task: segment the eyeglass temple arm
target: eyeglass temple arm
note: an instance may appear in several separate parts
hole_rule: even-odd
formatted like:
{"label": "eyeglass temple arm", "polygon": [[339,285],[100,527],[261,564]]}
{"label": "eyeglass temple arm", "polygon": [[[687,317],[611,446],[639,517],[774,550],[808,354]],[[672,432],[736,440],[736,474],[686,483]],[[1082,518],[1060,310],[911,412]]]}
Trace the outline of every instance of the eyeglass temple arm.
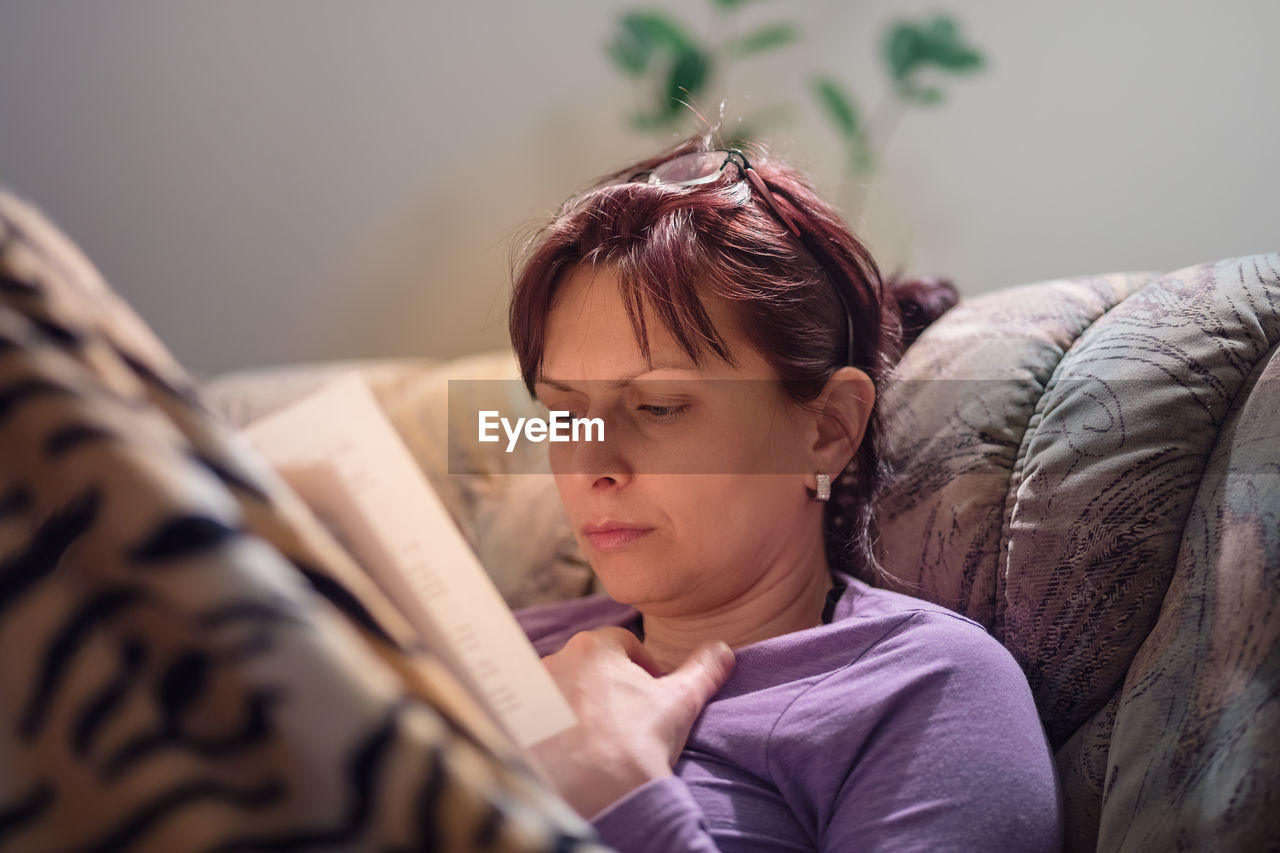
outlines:
{"label": "eyeglass temple arm", "polygon": [[[759,174],[743,159],[745,165],[743,170],[749,182],[797,239],[812,251],[811,247],[790,215],[779,205]],[[843,308],[846,321],[846,364],[854,364],[853,340],[854,335],[851,309],[846,297],[837,283],[832,281],[833,288]]]}
{"label": "eyeglass temple arm", "polygon": [[800,230],[792,218],[776,201],[773,195],[755,169],[748,164],[744,169],[745,175],[755,191],[761,196],[773,211],[777,214],[784,224],[797,239],[803,239]]}

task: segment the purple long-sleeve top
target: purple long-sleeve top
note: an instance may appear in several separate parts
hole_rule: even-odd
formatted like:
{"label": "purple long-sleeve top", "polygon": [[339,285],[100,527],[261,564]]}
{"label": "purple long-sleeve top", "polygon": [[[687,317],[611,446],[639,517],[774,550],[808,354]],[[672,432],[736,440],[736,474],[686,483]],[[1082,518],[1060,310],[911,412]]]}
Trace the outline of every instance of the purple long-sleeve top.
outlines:
{"label": "purple long-sleeve top", "polygon": [[[671,775],[636,788],[591,819],[602,840],[623,853],[684,853],[688,851],[1060,851],[1063,843],[1063,803],[1052,754],[1025,676],[1011,654],[977,622],[943,607],[838,574],[821,625],[737,648],[733,674],[704,708]],[[541,656],[557,651],[575,632],[612,624],[639,630],[639,613],[602,595],[518,610],[519,621]]]}

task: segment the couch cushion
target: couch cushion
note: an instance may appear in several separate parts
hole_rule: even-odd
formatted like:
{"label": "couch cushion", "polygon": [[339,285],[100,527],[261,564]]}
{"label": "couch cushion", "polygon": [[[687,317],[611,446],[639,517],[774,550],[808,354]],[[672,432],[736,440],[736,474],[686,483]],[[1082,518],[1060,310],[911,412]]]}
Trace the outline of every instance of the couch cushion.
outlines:
{"label": "couch cushion", "polygon": [[[1169,444],[1195,448],[1183,471],[1197,482],[1153,629],[1143,638],[1125,676],[1109,750],[1098,847],[1104,850],[1206,849],[1261,850],[1277,844],[1275,804],[1280,801],[1280,358],[1277,354],[1280,325],[1280,257],[1273,255],[1205,267],[1171,286],[1188,310],[1173,317],[1140,303],[1144,317],[1168,329],[1196,316],[1210,333],[1185,351],[1195,378],[1183,395],[1187,414],[1170,429]],[[1208,454],[1198,452],[1207,433],[1212,443]]]}
{"label": "couch cushion", "polygon": [[996,633],[1026,665],[1056,746],[1102,705],[1120,684],[1136,652],[1156,622],[1185,534],[1200,535],[1186,524],[1208,460],[1234,400],[1280,337],[1280,279],[1258,266],[1262,256],[1185,269],[1157,279],[1093,324],[1065,355],[1046,388],[1024,438],[1010,491],[1002,589],[998,587]]}
{"label": "couch cushion", "polygon": [[887,460],[897,472],[892,486],[880,497],[877,508],[885,566],[901,591],[925,597],[970,616],[991,630],[995,627],[1006,501],[1019,450],[1042,393],[1063,355],[1091,323],[1153,278],[1152,272],[1056,280],[997,291],[963,301],[933,324],[906,352],[883,395]]}
{"label": "couch cushion", "polygon": [[[1143,274],[1036,284],[967,301],[935,324],[905,356],[887,397],[890,455],[901,476],[880,501],[885,564],[901,588],[955,608],[986,624],[1024,666],[1061,765],[1074,827],[1101,814],[1103,849],[1171,849],[1204,831],[1207,815],[1234,825],[1238,841],[1257,837],[1259,818],[1237,821],[1239,811],[1276,796],[1275,755],[1252,767],[1260,737],[1280,741],[1276,608],[1280,574],[1280,478],[1280,398],[1266,366],[1280,337],[1280,255],[1260,255],[1189,267],[1166,275]],[[1092,850],[1087,834],[1074,842]]]}

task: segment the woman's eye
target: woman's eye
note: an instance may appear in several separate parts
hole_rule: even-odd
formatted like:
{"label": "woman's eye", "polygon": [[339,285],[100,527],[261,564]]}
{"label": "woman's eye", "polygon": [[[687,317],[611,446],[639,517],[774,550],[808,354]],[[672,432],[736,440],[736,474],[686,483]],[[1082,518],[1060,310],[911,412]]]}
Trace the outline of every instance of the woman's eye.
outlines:
{"label": "woman's eye", "polygon": [[585,417],[585,414],[580,411],[574,406],[568,405],[559,401],[552,401],[541,404],[550,412],[563,412],[567,413],[568,417],[574,418]]}
{"label": "woman's eye", "polygon": [[679,405],[662,406],[658,405],[640,405],[637,410],[648,412],[654,419],[665,422],[675,420],[689,408],[688,404],[683,404]]}

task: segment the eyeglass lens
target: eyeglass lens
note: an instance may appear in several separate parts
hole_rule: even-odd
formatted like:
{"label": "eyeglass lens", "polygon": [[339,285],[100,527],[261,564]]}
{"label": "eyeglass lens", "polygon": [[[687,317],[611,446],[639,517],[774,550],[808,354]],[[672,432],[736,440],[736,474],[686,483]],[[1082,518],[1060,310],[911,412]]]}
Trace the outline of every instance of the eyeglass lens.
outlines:
{"label": "eyeglass lens", "polygon": [[716,176],[729,161],[724,151],[713,151],[711,152],[696,152],[672,159],[654,169],[649,181],[677,184],[703,181]]}

